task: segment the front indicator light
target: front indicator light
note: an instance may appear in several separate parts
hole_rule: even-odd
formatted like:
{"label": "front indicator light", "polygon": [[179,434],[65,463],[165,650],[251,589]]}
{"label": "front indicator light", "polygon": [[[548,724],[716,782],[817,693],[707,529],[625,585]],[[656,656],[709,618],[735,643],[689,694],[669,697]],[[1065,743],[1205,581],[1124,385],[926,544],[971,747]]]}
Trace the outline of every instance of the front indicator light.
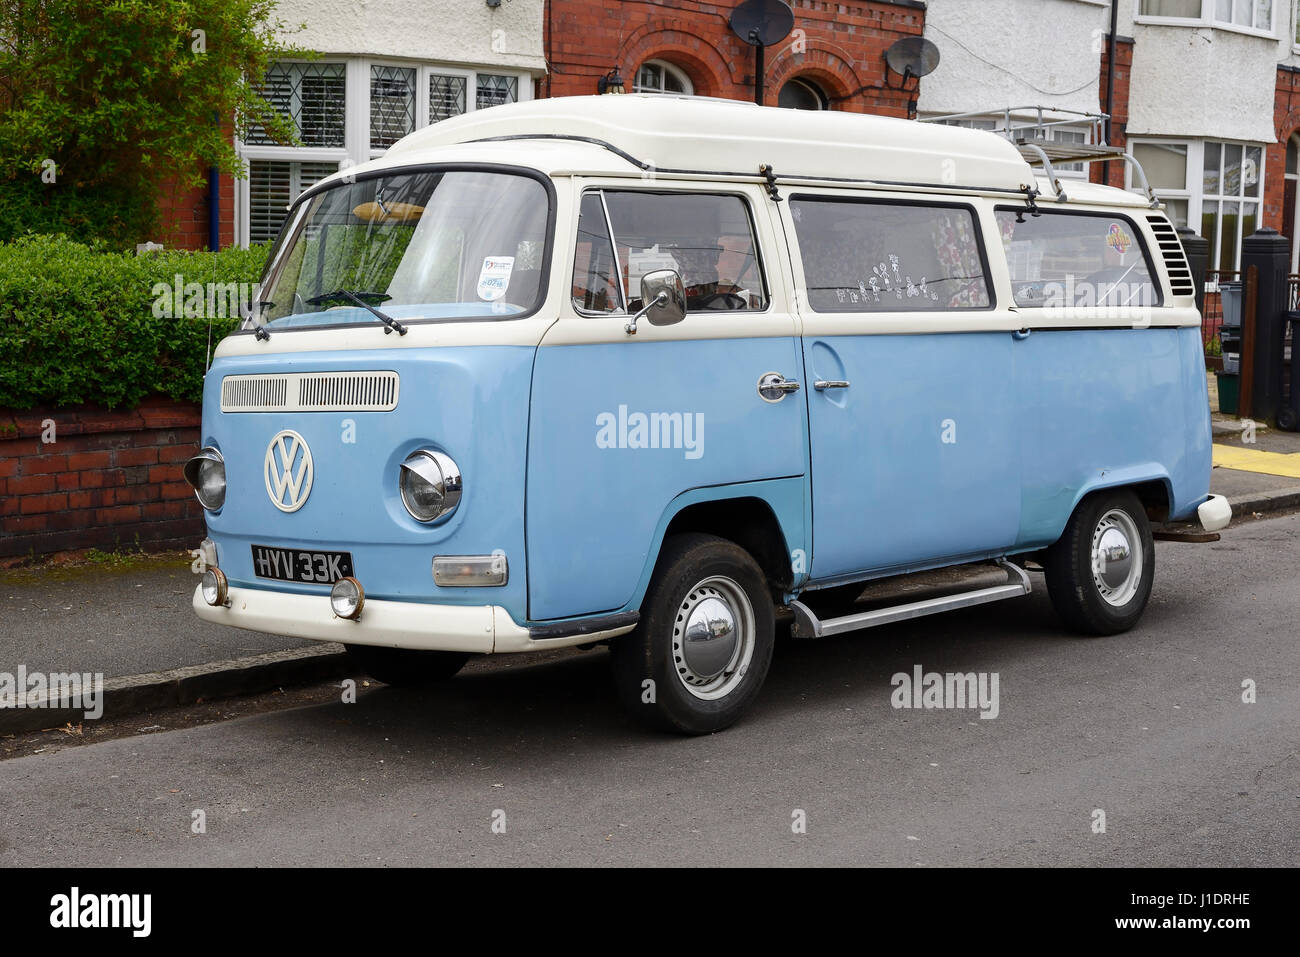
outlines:
{"label": "front indicator light", "polygon": [[456,463],[444,453],[420,449],[407,457],[400,467],[400,490],[403,503],[409,514],[418,521],[425,524],[449,517],[459,505],[463,489],[462,476]]}
{"label": "front indicator light", "polygon": [[205,509],[212,511],[219,510],[223,505],[226,492],[226,480],[224,459],[219,451],[214,447],[205,447],[195,456],[189,459],[183,468],[183,473],[186,480],[195,490],[196,496]]}
{"label": "front indicator light", "polygon": [[205,571],[202,577],[200,586],[203,599],[210,606],[225,606],[228,602],[228,582],[226,576],[219,568],[212,566]]}
{"label": "front indicator light", "polygon": [[434,556],[432,564],[432,571],[435,584],[446,587],[471,587],[504,586],[508,580],[508,564],[505,554],[492,554],[473,556]]}
{"label": "front indicator light", "polygon": [[330,598],[330,604],[334,614],[343,619],[354,620],[359,619],[364,605],[364,591],[359,581],[351,577],[345,577],[336,582],[331,589]]}

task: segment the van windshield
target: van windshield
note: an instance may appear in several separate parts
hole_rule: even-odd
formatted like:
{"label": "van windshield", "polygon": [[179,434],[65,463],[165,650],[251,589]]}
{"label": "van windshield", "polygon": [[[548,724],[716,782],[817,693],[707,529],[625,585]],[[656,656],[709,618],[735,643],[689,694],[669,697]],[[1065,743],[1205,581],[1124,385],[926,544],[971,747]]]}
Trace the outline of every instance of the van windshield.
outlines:
{"label": "van windshield", "polygon": [[325,189],[297,208],[273,256],[247,329],[259,326],[272,330],[379,322],[357,299],[404,323],[466,319],[508,319],[531,313],[540,305],[546,259],[549,198],[543,183],[527,175],[490,171],[445,170],[366,178]]}

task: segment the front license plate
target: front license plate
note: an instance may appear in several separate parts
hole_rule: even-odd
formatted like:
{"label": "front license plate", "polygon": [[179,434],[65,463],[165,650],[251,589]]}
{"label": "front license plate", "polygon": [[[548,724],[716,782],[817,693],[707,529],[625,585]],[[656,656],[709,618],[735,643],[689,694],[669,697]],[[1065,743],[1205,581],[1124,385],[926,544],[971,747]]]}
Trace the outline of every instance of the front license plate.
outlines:
{"label": "front license plate", "polygon": [[351,552],[325,551],[304,551],[257,545],[251,545],[253,566],[256,577],[282,581],[319,584],[332,584],[342,578],[354,576]]}

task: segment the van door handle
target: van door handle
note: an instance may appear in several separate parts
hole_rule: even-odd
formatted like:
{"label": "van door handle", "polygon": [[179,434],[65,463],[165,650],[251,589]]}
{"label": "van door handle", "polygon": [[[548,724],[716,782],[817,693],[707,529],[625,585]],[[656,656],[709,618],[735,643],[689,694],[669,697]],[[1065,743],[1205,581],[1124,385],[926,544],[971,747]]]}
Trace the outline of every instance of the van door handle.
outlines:
{"label": "van door handle", "polygon": [[845,380],[816,380],[813,387],[818,391],[824,391],[828,389],[842,389],[850,387],[850,382]]}
{"label": "van door handle", "polygon": [[801,387],[801,383],[795,380],[787,380],[779,373],[771,372],[763,375],[758,382],[758,392],[765,401],[774,402],[781,400],[784,396],[798,391]]}

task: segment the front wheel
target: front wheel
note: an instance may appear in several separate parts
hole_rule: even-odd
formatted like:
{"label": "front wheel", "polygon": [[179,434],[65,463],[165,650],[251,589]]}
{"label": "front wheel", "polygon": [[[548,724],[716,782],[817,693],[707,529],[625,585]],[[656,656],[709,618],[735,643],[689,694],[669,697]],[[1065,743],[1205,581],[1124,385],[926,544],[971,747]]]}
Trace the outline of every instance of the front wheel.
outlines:
{"label": "front wheel", "polygon": [[611,655],[616,688],[623,705],[641,721],[660,729],[700,735],[724,729],[736,721],[755,699],[767,673],[774,645],[774,611],[763,573],[749,553],[733,543],[713,536],[692,533],[676,536],[666,542],[650,584],[636,631],[611,643]]}
{"label": "front wheel", "polygon": [[466,653],[417,650],[387,647],[347,644],[345,649],[353,663],[364,673],[386,684],[397,686],[417,686],[449,679],[459,672],[470,656]]}
{"label": "front wheel", "polygon": [[1045,558],[1045,576],[1051,601],[1060,618],[1073,630],[1089,635],[1109,635],[1129,630],[1141,617],[1149,599],[1154,579],[1155,556],[1153,539],[1144,507],[1132,490],[1119,489],[1091,494],[1078,505],[1060,539],[1048,549]]}

